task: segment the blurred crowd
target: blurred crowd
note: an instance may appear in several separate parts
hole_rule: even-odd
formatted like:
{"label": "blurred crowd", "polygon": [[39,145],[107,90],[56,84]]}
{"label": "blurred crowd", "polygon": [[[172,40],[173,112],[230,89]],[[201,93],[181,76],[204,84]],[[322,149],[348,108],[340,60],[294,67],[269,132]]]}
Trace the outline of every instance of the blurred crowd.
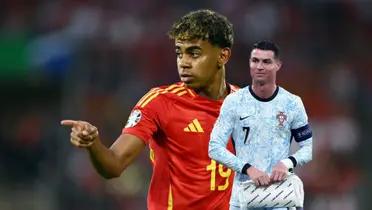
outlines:
{"label": "blurred crowd", "polygon": [[351,210],[368,209],[372,206],[369,195],[372,175],[371,153],[372,141],[368,140],[372,133],[371,125],[372,89],[372,38],[372,2],[367,0],[260,1],[234,0],[179,1],[163,0],[54,0],[1,0],[0,7],[0,89],[2,97],[0,105],[0,210],[27,209],[31,210],[128,209],[146,209],[146,193],[151,174],[151,165],[146,152],[119,178],[107,182],[92,169],[87,153],[69,144],[69,130],[59,126],[60,119],[79,119],[88,121],[97,126],[106,145],[110,145],[120,134],[132,107],[151,87],[178,81],[174,43],[168,39],[166,34],[171,25],[177,18],[194,9],[209,8],[224,14],[234,24],[235,36],[232,57],[227,66],[227,77],[229,81],[242,87],[250,83],[248,60],[251,45],[256,41],[264,39],[275,41],[280,47],[283,66],[278,76],[280,85],[302,97],[308,113],[314,134],[314,161],[297,171],[304,180],[306,194],[305,209]]}

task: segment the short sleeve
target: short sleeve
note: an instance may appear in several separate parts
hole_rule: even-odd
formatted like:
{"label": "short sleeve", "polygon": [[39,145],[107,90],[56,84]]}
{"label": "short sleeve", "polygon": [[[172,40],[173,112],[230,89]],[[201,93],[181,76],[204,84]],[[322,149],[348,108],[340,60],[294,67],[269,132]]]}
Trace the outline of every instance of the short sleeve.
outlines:
{"label": "short sleeve", "polygon": [[143,140],[147,145],[154,134],[158,131],[159,125],[159,110],[162,106],[162,102],[161,98],[158,93],[156,87],[155,89],[151,89],[148,93],[141,98],[132,110],[129,116],[126,124],[122,131],[123,134],[131,134],[136,136]]}

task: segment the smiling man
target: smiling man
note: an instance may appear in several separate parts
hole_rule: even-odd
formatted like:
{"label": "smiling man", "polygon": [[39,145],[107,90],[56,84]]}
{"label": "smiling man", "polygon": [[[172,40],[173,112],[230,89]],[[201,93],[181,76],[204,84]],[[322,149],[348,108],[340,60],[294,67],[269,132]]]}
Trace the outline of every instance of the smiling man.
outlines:
{"label": "smiling man", "polygon": [[[241,204],[238,197],[240,183],[251,179],[258,186],[264,186],[284,180],[287,176],[288,172],[297,165],[302,165],[308,162],[312,159],[312,132],[308,122],[308,118],[303,105],[301,98],[289,92],[276,84],[276,75],[281,67],[281,62],[279,58],[279,49],[274,43],[263,41],[254,44],[250,56],[250,72],[252,79],[252,85],[241,89],[227,97],[222,105],[220,114],[212,131],[209,152],[210,157],[232,169],[236,172],[230,204],[230,210],[236,210],[240,209]],[[224,148],[225,147],[231,135],[234,140],[236,152],[236,156]],[[299,143],[300,149],[293,154],[289,155],[292,137]],[[273,209],[288,209],[286,208],[265,208],[266,210]]]}
{"label": "smiling man", "polygon": [[[87,122],[82,121],[64,120],[61,125],[72,127],[70,142],[77,147],[86,148],[97,171],[106,178],[118,177],[133,161],[148,144],[150,148],[150,157],[153,164],[153,173],[148,195],[148,210],[176,210],[193,209],[210,210],[228,209],[232,182],[232,171],[210,159],[208,155],[208,149],[210,133],[217,117],[224,98],[230,93],[235,91],[235,87],[225,82],[225,65],[230,58],[233,41],[233,33],[232,24],[223,16],[211,10],[200,10],[191,12],[175,22],[169,33],[170,38],[175,40],[175,50],[177,57],[177,67],[181,82],[154,88],[142,97],[133,109],[125,127],[120,135],[110,148],[106,148],[101,142],[97,128]],[[227,147],[232,150],[231,142]]]}

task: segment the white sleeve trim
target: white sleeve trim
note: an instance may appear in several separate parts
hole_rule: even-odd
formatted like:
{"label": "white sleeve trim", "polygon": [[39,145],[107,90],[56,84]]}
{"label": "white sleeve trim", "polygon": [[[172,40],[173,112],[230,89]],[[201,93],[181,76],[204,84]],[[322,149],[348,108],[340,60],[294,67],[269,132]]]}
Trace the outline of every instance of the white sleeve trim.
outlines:
{"label": "white sleeve trim", "polygon": [[288,158],[284,159],[280,161],[289,169],[292,169],[293,167],[293,162]]}

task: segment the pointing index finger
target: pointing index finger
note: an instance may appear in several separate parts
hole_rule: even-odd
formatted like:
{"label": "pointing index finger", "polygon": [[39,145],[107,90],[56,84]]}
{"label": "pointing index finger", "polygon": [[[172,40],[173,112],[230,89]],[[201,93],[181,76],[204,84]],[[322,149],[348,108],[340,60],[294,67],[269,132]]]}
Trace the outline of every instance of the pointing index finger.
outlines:
{"label": "pointing index finger", "polygon": [[61,125],[68,126],[73,126],[77,125],[78,122],[74,120],[63,120],[59,123],[61,123]]}

